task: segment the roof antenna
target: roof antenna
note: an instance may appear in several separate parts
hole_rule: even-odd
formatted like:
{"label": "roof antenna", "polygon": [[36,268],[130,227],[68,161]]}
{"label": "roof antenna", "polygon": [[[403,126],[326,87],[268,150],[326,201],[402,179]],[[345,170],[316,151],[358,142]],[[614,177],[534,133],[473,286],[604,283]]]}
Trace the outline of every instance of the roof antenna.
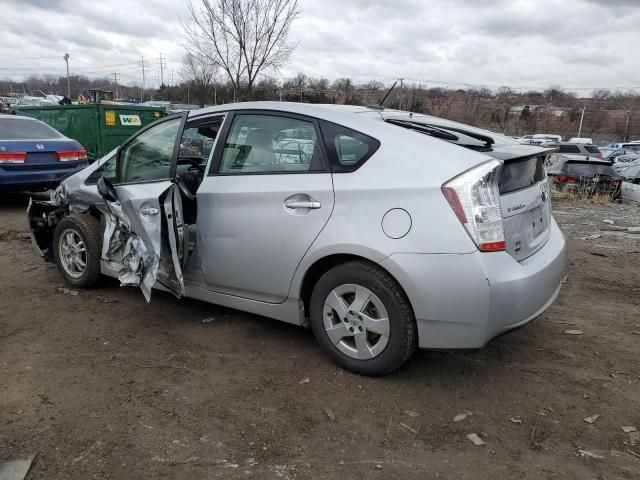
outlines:
{"label": "roof antenna", "polygon": [[384,110],[384,103],[394,89],[395,87],[398,82],[398,80],[396,80],[385,95],[381,101],[377,104],[372,105],[368,105],[367,108],[369,108],[379,110]]}

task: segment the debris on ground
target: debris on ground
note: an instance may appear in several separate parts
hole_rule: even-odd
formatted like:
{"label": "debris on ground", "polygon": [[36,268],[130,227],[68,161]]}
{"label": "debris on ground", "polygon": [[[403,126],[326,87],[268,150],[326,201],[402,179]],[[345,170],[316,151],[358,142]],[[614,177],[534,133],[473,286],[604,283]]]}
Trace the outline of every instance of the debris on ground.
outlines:
{"label": "debris on ground", "polygon": [[210,323],[216,320],[216,317],[208,317],[202,320],[201,319],[201,323]]}
{"label": "debris on ground", "polygon": [[306,377],[302,379],[297,383],[300,385],[305,384],[309,384],[311,381],[310,377]]}
{"label": "debris on ground", "polygon": [[640,234],[640,227],[629,227],[627,230],[628,233],[635,234]]}
{"label": "debris on ground", "polygon": [[400,426],[404,428],[412,433],[417,435],[418,433],[419,432],[408,425],[404,423],[400,422]]}
{"label": "debris on ground", "polygon": [[640,453],[638,453],[634,451],[627,449],[626,452],[638,458],[640,458]]}
{"label": "debris on ground", "polygon": [[467,412],[469,411],[462,413],[455,416],[452,421],[455,422],[459,422],[471,415],[471,412]]}
{"label": "debris on ground", "polygon": [[336,421],[336,417],[332,410],[326,407],[325,412],[330,421],[334,422]]}
{"label": "debris on ground", "polygon": [[72,289],[65,287],[59,287],[57,290],[62,293],[69,295],[75,296],[79,294],[79,291],[74,289]]}
{"label": "debris on ground", "polygon": [[595,414],[597,415],[590,416],[583,419],[583,421],[589,424],[593,424],[597,421],[600,416],[599,414]]}
{"label": "debris on ground", "polygon": [[510,420],[512,423],[517,424],[522,424],[522,419],[521,421],[520,417],[511,417]]}
{"label": "debris on ground", "polygon": [[602,234],[594,234],[585,237],[581,237],[581,240],[593,240],[598,239],[602,237]]}
{"label": "debris on ground", "polygon": [[475,433],[472,433],[467,435],[467,437],[475,446],[479,446],[486,445],[486,442]]}
{"label": "debris on ground", "polygon": [[602,452],[598,450],[590,450],[578,449],[577,454],[579,457],[583,458],[600,459],[604,459],[605,457],[601,454]]}
{"label": "debris on ground", "polygon": [[595,252],[591,252],[591,256],[592,255],[600,257],[608,258],[608,255],[604,254],[605,253]]}
{"label": "debris on ground", "polygon": [[30,455],[29,457],[21,459],[12,460],[0,463],[0,480],[23,480],[27,475],[36,456],[37,455]]}
{"label": "debris on ground", "polygon": [[382,469],[382,465],[380,464],[376,464],[375,468],[378,469]]}
{"label": "debris on ground", "polygon": [[404,413],[412,418],[417,418],[420,414],[414,411],[409,410],[405,410]]}
{"label": "debris on ground", "polygon": [[599,229],[602,231],[620,232],[627,231],[627,227],[621,226],[601,226]]}
{"label": "debris on ground", "polygon": [[614,225],[615,223],[615,221],[610,219],[604,219],[602,222],[609,225]]}
{"label": "debris on ground", "polygon": [[575,329],[568,329],[564,331],[564,334],[573,335],[582,335],[583,333],[583,331]]}
{"label": "debris on ground", "polygon": [[634,426],[622,426],[621,429],[622,429],[624,433],[629,433],[638,431],[636,430],[638,429]]}

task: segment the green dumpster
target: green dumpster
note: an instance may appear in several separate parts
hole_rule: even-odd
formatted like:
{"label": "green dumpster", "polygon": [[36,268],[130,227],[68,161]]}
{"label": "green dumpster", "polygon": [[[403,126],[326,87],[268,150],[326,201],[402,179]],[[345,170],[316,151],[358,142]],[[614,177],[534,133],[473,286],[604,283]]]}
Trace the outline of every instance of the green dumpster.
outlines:
{"label": "green dumpster", "polygon": [[66,136],[76,140],[81,143],[87,152],[90,163],[94,161],[120,145],[134,133],[145,126],[166,115],[163,108],[118,104],[106,104],[91,104],[19,107],[18,114],[35,118],[48,124]]}

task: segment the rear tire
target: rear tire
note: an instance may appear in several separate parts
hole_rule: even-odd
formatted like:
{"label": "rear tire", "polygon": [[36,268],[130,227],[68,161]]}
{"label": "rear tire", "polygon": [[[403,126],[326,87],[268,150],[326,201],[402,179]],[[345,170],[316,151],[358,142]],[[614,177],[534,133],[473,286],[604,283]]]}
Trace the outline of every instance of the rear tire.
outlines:
{"label": "rear tire", "polygon": [[53,249],[55,261],[59,270],[66,282],[75,287],[82,288],[90,288],[96,284],[100,276],[100,262],[102,246],[102,234],[100,222],[94,217],[88,214],[81,214],[75,213],[63,218],[57,225],[54,234]]}
{"label": "rear tire", "polygon": [[321,276],[313,289],[310,305],[311,327],[318,342],[333,360],[345,369],[364,375],[375,376],[387,374],[397,369],[411,356],[417,345],[417,328],[411,305],[400,285],[386,272],[376,265],[362,261],[352,261],[334,267]]}

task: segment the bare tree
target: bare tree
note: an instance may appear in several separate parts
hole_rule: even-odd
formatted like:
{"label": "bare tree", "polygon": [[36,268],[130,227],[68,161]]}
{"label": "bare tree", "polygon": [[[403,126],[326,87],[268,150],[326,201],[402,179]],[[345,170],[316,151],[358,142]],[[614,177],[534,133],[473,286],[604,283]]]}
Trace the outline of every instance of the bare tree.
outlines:
{"label": "bare tree", "polygon": [[187,4],[189,15],[189,23],[184,25],[188,52],[207,58],[213,63],[217,64],[226,73],[235,93],[245,85],[250,98],[254,84],[259,75],[268,71],[275,72],[289,59],[294,47],[287,39],[291,24],[299,16],[298,0],[197,0],[198,7],[190,0]]}
{"label": "bare tree", "polygon": [[218,67],[208,59],[192,53],[188,53],[184,56],[180,74],[184,81],[189,84],[199,104],[203,107],[207,100],[208,94],[215,79]]}

